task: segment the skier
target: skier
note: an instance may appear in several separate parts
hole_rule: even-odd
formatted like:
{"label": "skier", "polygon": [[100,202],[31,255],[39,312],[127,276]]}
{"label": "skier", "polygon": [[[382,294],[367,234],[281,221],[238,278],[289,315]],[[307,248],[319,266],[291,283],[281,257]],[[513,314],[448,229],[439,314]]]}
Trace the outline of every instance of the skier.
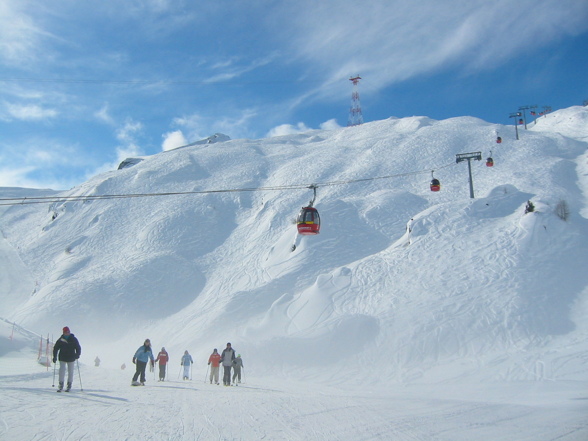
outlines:
{"label": "skier", "polygon": [[233,377],[233,382],[236,386],[238,384],[236,383],[241,383],[241,369],[244,368],[243,362],[240,354],[238,354],[236,358],[233,362],[233,368],[234,372]]}
{"label": "skier", "polygon": [[221,357],[216,348],[214,348],[213,352],[210,356],[207,364],[211,366],[210,381],[211,385],[213,382],[213,377],[215,382],[218,386],[219,382],[219,368]]}
{"label": "skier", "polygon": [[69,327],[63,327],[63,333],[62,335],[55,344],[53,350],[53,363],[56,363],[59,354],[60,367],[59,370],[59,386],[57,391],[62,392],[64,385],[66,366],[68,373],[68,378],[66,392],[70,391],[72,386],[74,371],[74,367],[75,361],[81,356],[81,347],[77,338],[70,331]]}
{"label": "skier", "polygon": [[[151,347],[150,339],[146,339],[143,345],[138,348],[132,360],[135,365],[136,363],[136,371],[133,377],[132,382],[133,387],[139,385],[144,386],[146,380],[145,376],[145,372],[146,366],[148,361],[151,360],[151,365],[155,364],[154,363],[154,359]],[[140,384],[138,381],[140,375]]]}
{"label": "skier", "polygon": [[231,368],[235,359],[235,351],[231,348],[231,343],[227,343],[226,347],[223,351],[221,355],[221,362],[223,366],[224,370],[223,384],[226,386],[231,386]]}
{"label": "skier", "polygon": [[166,374],[166,365],[169,360],[169,356],[167,352],[163,346],[160,352],[155,360],[155,362],[159,362],[159,381],[164,381]]}
{"label": "skier", "polygon": [[95,367],[99,367],[101,361],[97,355],[94,361],[95,365]]}
{"label": "skier", "polygon": [[190,378],[190,370],[192,363],[193,365],[193,360],[191,356],[186,349],[182,358],[181,363],[184,369],[183,370],[183,380],[189,380]]}

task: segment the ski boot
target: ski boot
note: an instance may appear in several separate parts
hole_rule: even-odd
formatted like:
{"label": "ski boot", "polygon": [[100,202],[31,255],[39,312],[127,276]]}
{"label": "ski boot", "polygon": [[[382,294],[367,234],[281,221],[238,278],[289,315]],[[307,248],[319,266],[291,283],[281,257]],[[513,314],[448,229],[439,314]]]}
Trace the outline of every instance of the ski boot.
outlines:
{"label": "ski boot", "polygon": [[61,392],[63,390],[64,384],[63,382],[59,382],[59,383],[58,387],[57,392]]}
{"label": "ski boot", "polygon": [[72,384],[73,383],[67,383],[67,387],[65,391],[68,392],[71,390]]}

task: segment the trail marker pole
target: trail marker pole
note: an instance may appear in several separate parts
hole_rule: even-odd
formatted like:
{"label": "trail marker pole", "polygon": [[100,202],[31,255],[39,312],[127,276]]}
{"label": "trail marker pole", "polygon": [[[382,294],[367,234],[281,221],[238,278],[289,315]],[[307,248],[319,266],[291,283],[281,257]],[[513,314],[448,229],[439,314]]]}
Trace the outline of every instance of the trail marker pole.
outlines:
{"label": "trail marker pole", "polygon": [[473,181],[471,167],[471,159],[478,160],[482,160],[481,152],[474,152],[470,153],[456,154],[456,164],[466,160],[468,161],[469,182],[470,190],[470,198],[474,198],[474,194]]}

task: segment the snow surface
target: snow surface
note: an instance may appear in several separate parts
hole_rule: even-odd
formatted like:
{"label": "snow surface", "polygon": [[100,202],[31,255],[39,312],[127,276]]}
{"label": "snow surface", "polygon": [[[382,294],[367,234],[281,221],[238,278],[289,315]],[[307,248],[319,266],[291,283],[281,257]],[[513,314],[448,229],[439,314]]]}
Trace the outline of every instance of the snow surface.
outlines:
{"label": "snow surface", "polygon": [[[235,140],[191,146],[148,157],[133,167],[101,174],[58,197],[167,193],[161,196],[31,202],[56,192],[27,189],[0,189],[0,204],[0,332],[0,439],[23,440],[135,439],[264,440],[588,440],[588,153],[588,107],[572,107],[541,117],[515,140],[514,128],[467,117],[436,121],[425,117],[391,118],[354,127],[258,140]],[[55,394],[53,370],[37,363],[40,339],[56,339],[66,324],[80,340],[83,351],[72,393]],[[149,337],[156,352],[164,345],[171,356],[170,381],[159,383],[149,374],[147,387],[130,387],[133,353]],[[244,383],[235,388],[207,384],[207,358],[215,347],[221,351],[229,340],[244,359]],[[312,197],[311,184],[318,184],[316,204],[323,222],[319,236],[297,236],[293,220]],[[456,163],[456,153],[478,152],[494,158],[495,167],[471,161],[475,199],[469,199],[468,163]],[[192,381],[178,380],[180,357],[187,348],[195,359]],[[432,172],[443,184],[440,193],[428,191]],[[524,214],[529,199],[536,211]],[[103,362],[99,368],[92,365],[97,354]]]}

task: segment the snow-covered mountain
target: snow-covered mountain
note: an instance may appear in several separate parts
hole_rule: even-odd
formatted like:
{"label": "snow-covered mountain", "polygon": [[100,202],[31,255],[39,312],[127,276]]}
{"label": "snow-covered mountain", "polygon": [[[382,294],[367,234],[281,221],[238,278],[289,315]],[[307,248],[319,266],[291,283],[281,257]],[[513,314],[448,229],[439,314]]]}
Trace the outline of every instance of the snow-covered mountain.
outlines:
{"label": "snow-covered mountain", "polygon": [[[354,127],[258,140],[226,140],[223,144],[197,145],[148,157],[133,167],[101,174],[43,204],[4,206],[0,223],[3,255],[2,317],[42,333],[55,332],[67,323],[96,352],[114,354],[103,362],[118,366],[131,347],[146,337],[179,353],[184,347],[204,356],[212,342],[232,341],[258,371],[276,372],[276,367],[290,375],[348,377],[347,372],[361,373],[362,381],[373,374],[362,372],[366,359],[377,357],[383,364],[372,380],[385,376],[397,382],[465,377],[533,379],[540,375],[566,379],[587,371],[584,361],[588,348],[583,314],[588,311],[588,225],[586,221],[588,108],[572,107],[542,117],[515,141],[514,127],[491,124],[469,117],[435,121],[425,117],[391,118]],[[297,212],[312,198],[311,184],[318,185],[316,204],[323,221],[320,235],[298,237],[294,223]],[[494,168],[472,160],[475,199],[469,199],[468,162],[456,163],[456,154],[479,151],[494,158]],[[102,195],[147,195],[142,197],[70,200],[66,198]],[[428,190],[432,174],[442,182],[440,193]],[[557,216],[558,204],[570,212],[565,221]],[[3,189],[2,198],[16,197],[13,190]],[[525,215],[527,200],[537,208]]]}
{"label": "snow-covered mountain", "polygon": [[[571,107],[540,118],[515,140],[514,128],[467,117],[436,121],[425,117],[391,118],[354,127],[258,140],[227,140],[199,144],[143,158],[132,166],[102,174],[66,192],[0,188],[0,319],[0,329],[11,338],[0,343],[0,387],[6,397],[1,434],[16,439],[144,439],[145,429],[163,439],[334,439],[460,440],[481,439],[583,440],[588,432],[584,389],[588,372],[588,201],[588,107]],[[157,349],[165,345],[175,365],[186,348],[195,357],[195,379],[207,374],[206,361],[213,347],[222,349],[228,340],[244,356],[248,382],[245,395],[172,383],[146,389],[140,394],[124,390],[132,373],[120,370],[147,336]],[[87,386],[82,405],[73,416],[59,411],[61,405],[44,394],[51,372],[30,363],[37,340],[28,330],[55,338],[66,324],[82,340],[82,372]],[[298,236],[294,222],[299,210],[314,196],[310,186],[317,185],[316,206],[323,222],[318,236]],[[475,199],[470,198],[468,162],[456,162],[456,154],[481,152],[483,161],[471,160]],[[109,370],[88,369],[97,353]],[[440,193],[428,189],[432,176],[442,181]],[[22,420],[20,408],[37,423]],[[53,430],[40,422],[54,419]],[[493,157],[494,167],[486,167],[486,157]]]}

